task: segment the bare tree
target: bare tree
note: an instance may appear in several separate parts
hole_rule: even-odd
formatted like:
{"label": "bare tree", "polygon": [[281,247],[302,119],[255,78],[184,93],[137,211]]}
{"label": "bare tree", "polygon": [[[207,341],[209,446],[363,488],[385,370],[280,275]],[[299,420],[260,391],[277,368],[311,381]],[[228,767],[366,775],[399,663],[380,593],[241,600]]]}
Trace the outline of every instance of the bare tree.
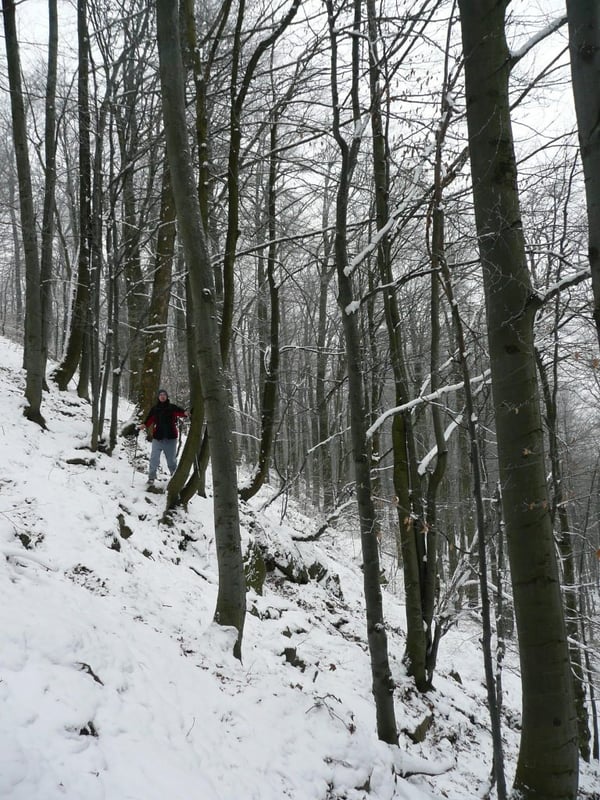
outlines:
{"label": "bare tree", "polygon": [[16,25],[14,0],[2,0],[2,4],[11,102],[13,140],[17,167],[21,221],[25,266],[26,287],[24,364],[26,372],[25,396],[27,403],[24,413],[27,418],[45,428],[45,422],[41,410],[45,363],[42,321],[42,300],[40,288],[40,266],[32,188],[25,109],[21,79],[21,67]]}
{"label": "bare tree", "polygon": [[[261,361],[261,379],[262,387],[261,410],[261,435],[258,458],[251,482],[240,490],[240,495],[243,500],[248,500],[256,494],[265,481],[268,473],[276,428],[280,355],[279,340],[280,314],[279,309],[279,289],[276,272],[276,263],[277,247],[275,241],[277,200],[276,187],[278,162],[277,153],[277,117],[275,112],[270,127],[270,152],[267,197],[267,210],[269,243],[267,249],[267,274],[262,276],[261,284],[267,283],[270,313],[269,334],[265,342],[263,351],[264,357]],[[264,291],[263,287],[259,285],[259,291]]]}
{"label": "bare tree", "polygon": [[577,796],[578,772],[577,734],[568,648],[548,496],[533,337],[534,308],[531,302],[532,287],[527,265],[517,186],[517,169],[512,136],[508,83],[512,63],[505,38],[506,0],[459,0],[465,67],[465,90],[476,224],[483,275],[500,475],[518,633],[522,680],[523,714],[521,741],[514,786],[521,797],[572,800]]}
{"label": "bare tree", "polygon": [[65,391],[79,366],[78,394],[83,397],[88,397],[89,367],[89,337],[86,344],[89,323],[90,283],[91,186],[89,85],[89,36],[87,20],[87,0],[78,0],[77,6],[78,62],[78,137],[79,159],[78,272],[71,317],[71,326],[68,337],[66,351],[60,364],[54,372],[53,377],[60,389]]}
{"label": "bare tree", "polygon": [[331,81],[333,120],[333,134],[340,150],[341,160],[336,206],[336,229],[334,245],[334,257],[338,281],[338,303],[342,320],[346,349],[348,381],[348,399],[351,424],[352,454],[361,537],[368,642],[371,662],[372,688],[376,706],[378,737],[391,744],[397,743],[397,731],[394,707],[393,682],[389,665],[380,578],[379,543],[379,528],[372,496],[369,449],[366,433],[367,425],[363,388],[361,345],[351,276],[348,272],[347,227],[349,192],[360,145],[359,62],[359,31],[361,23],[361,1],[354,0],[352,25],[351,110],[355,133],[350,145],[342,135],[340,113],[340,99],[338,85],[338,17],[345,12],[345,7],[335,11],[332,0],[327,0],[331,47]]}
{"label": "bare tree", "polygon": [[57,138],[56,137],[56,95],[57,73],[58,26],[57,0],[48,0],[48,20],[49,24],[48,41],[48,61],[45,102],[44,152],[45,158],[45,179],[41,242],[40,280],[41,284],[42,318],[42,333],[44,364],[44,374],[46,365],[51,308],[51,288],[54,234]]}
{"label": "bare tree", "polygon": [[596,0],[566,0],[569,34],[572,82],[579,137],[581,158],[585,179],[589,240],[588,251],[594,299],[593,316],[599,343],[600,339],[600,127],[598,123],[600,118],[600,9]]}
{"label": "bare tree", "polygon": [[157,0],[157,30],[162,98],[167,148],[179,234],[183,243],[195,313],[195,349],[202,388],[212,460],[215,535],[219,573],[219,584],[215,620],[221,625],[234,627],[237,632],[233,653],[240,659],[245,613],[245,584],[241,551],[236,469],[233,452],[230,416],[227,412],[229,402],[224,371],[220,355],[214,282],[195,183],[185,117],[184,69],[179,37],[178,16],[178,3],[171,0]]}

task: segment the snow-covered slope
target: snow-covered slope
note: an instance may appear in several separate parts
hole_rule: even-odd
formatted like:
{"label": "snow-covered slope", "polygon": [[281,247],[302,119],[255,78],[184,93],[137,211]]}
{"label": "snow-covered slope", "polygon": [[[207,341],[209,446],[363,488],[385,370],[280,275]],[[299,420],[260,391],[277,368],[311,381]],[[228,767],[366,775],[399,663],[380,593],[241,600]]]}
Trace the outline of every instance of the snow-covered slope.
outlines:
{"label": "snow-covered slope", "polygon": [[[490,746],[477,627],[465,621],[442,641],[436,691],[424,698],[416,696],[401,664],[403,616],[399,601],[386,593],[385,603],[397,697],[400,746],[394,749],[377,741],[361,594],[361,575],[350,531],[330,530],[315,544],[292,542],[316,524],[292,509],[282,522],[277,504],[261,510],[263,500],[243,509],[244,539],[257,535],[275,548],[294,550],[300,564],[320,563],[327,572],[303,585],[288,581],[278,570],[269,573],[262,597],[249,591],[242,664],[231,656],[231,634],[212,623],[217,583],[211,498],[195,498],[188,508],[163,521],[164,496],[144,492],[147,445],[140,440],[141,457],[134,468],[132,445],[123,439],[113,457],[89,452],[89,407],[74,394],[53,390],[43,398],[47,432],[22,417],[24,379],[19,348],[0,338],[0,428],[4,452],[0,465],[0,700],[0,797],[4,800],[232,800],[369,800],[484,797],[488,785]],[[517,679],[508,671],[505,680],[509,713],[516,720]],[[506,727],[508,770],[515,753],[517,733]],[[422,743],[412,741],[420,724],[427,729]],[[588,774],[583,784],[593,786],[594,775]]]}

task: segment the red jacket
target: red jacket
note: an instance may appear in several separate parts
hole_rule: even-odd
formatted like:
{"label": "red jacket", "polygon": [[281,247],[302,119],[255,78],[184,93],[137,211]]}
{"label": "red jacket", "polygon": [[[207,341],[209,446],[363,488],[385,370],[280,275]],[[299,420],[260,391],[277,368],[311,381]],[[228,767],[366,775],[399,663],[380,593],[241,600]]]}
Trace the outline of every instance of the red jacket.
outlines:
{"label": "red jacket", "polygon": [[150,429],[153,437],[158,440],[167,439],[176,439],[178,436],[177,424],[176,419],[187,416],[187,412],[179,406],[168,401],[162,402],[158,402],[149,412],[143,424]]}

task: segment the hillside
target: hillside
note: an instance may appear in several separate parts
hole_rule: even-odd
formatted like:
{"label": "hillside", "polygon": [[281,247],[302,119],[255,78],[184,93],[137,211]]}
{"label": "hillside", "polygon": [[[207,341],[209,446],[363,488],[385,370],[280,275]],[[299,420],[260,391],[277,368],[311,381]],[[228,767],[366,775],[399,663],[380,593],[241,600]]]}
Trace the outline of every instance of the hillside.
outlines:
{"label": "hillside", "polygon": [[[0,666],[0,797],[6,800],[358,800],[446,798],[462,800],[488,796],[491,753],[478,627],[474,619],[462,618],[442,642],[436,690],[424,698],[416,695],[401,663],[404,619],[401,603],[386,591],[385,605],[401,735],[398,749],[380,743],[376,737],[362,600],[358,535],[345,525],[329,530],[315,543],[294,541],[314,530],[318,523],[290,506],[283,521],[277,501],[264,509],[266,495],[242,509],[244,543],[255,537],[275,555],[293,552],[297,569],[319,565],[308,583],[293,582],[277,568],[268,574],[262,596],[249,591],[242,664],[231,657],[231,634],[212,623],[217,587],[211,500],[199,497],[164,523],[162,495],[144,492],[147,445],[139,439],[140,457],[134,467],[132,446],[123,440],[113,457],[87,451],[90,408],[73,393],[52,392],[44,398],[47,432],[22,417],[24,379],[19,348],[0,338],[1,427],[5,455],[0,465],[1,631]],[[518,681],[511,654],[504,674],[507,777],[510,782],[518,740]],[[600,775],[587,768],[582,777],[582,797],[599,797]]]}

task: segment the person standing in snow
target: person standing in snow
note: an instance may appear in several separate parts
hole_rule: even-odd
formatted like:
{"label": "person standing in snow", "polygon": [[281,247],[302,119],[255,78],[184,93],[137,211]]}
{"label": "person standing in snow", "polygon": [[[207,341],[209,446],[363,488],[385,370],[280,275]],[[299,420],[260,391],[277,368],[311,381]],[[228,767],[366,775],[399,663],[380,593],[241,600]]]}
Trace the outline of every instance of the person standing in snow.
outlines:
{"label": "person standing in snow", "polygon": [[148,477],[148,485],[153,485],[156,478],[157,471],[160,461],[161,453],[164,453],[169,471],[173,475],[177,466],[176,451],[178,434],[177,423],[177,418],[185,418],[189,416],[187,411],[170,401],[166,390],[160,389],[158,393],[158,401],[150,410],[143,423],[139,425],[139,430],[149,429],[152,436],[152,445]]}

